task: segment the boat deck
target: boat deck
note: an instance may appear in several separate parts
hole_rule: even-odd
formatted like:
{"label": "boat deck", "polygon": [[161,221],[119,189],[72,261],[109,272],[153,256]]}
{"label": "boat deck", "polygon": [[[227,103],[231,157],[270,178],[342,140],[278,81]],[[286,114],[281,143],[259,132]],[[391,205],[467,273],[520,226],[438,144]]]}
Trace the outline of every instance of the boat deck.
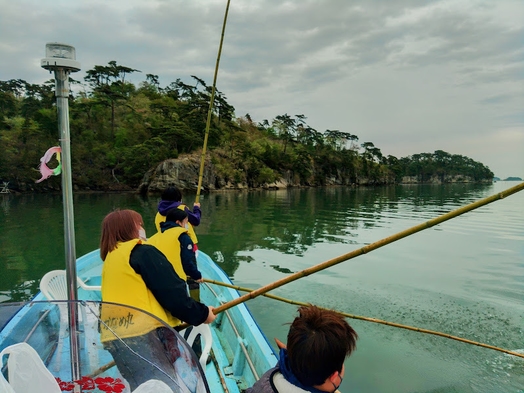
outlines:
{"label": "boat deck", "polygon": [[[242,304],[218,314],[216,321],[211,324],[212,344],[210,359],[205,366],[205,373],[210,392],[217,393],[223,392],[240,393],[253,384],[260,376],[277,362],[277,357],[246,306]],[[70,387],[71,375],[70,347],[67,323],[67,302],[44,302],[44,296],[40,292],[34,300],[23,308],[11,309],[13,314],[0,333],[0,350],[17,342],[27,342],[36,350],[52,374],[61,381],[63,390]],[[100,381],[104,378],[113,383],[121,383],[122,379],[109,353],[100,342],[99,323],[100,292],[78,288],[78,297],[81,301],[78,310],[79,326],[80,367],[81,373],[87,384],[83,390],[89,392],[97,392],[94,381]],[[100,285],[102,263],[97,250],[77,259],[77,275],[88,285]],[[212,286],[206,283],[201,285],[200,294],[203,303],[216,307],[239,296],[236,290],[219,286]],[[227,276],[205,253],[199,252],[198,264],[203,276],[213,280],[231,283]]]}

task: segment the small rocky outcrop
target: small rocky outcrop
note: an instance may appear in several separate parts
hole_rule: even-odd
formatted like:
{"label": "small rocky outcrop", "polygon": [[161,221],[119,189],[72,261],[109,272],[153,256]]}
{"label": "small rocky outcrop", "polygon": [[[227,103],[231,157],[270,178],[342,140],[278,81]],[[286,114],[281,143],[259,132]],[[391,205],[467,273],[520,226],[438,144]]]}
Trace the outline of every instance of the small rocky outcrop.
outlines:
{"label": "small rocky outcrop", "polygon": [[[201,156],[193,154],[181,156],[176,159],[169,159],[162,162],[156,167],[149,170],[144,176],[138,190],[141,194],[162,192],[166,188],[170,186],[175,186],[180,189],[189,190],[196,190],[198,186],[198,182]],[[218,181],[216,177],[214,169],[210,159],[206,157],[202,181],[202,188],[205,190],[214,190]]]}

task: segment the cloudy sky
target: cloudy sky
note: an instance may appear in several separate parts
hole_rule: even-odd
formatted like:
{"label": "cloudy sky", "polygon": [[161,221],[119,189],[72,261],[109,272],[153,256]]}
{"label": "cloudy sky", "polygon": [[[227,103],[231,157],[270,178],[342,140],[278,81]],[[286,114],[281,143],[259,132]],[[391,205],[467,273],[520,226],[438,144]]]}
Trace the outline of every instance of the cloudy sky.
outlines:
{"label": "cloudy sky", "polygon": [[[270,120],[281,114],[306,115],[308,124],[319,131],[334,129],[358,135],[360,143],[371,141],[386,155],[402,156],[439,150],[468,156],[485,164],[499,177],[524,176],[524,1],[520,0],[425,0],[289,0],[231,0],[217,86],[236,109],[237,117],[249,113],[255,121]],[[0,80],[23,79],[32,83],[42,83],[51,76],[39,67],[47,42],[59,41],[75,46],[83,71],[72,76],[83,81],[84,71],[111,61],[143,71],[131,76],[131,81],[138,85],[148,73],[158,75],[162,87],[179,78],[188,82],[194,74],[211,85],[227,0],[0,0]]]}

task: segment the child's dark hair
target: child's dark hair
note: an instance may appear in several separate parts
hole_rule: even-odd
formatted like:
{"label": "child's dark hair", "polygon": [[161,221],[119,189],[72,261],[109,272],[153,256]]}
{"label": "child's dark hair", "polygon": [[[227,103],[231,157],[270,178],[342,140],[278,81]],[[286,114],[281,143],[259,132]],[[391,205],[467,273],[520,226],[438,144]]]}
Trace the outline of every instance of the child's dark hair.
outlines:
{"label": "child's dark hair", "polygon": [[180,202],[182,199],[182,194],[180,190],[176,187],[172,186],[167,188],[163,191],[161,195],[161,199],[167,201]]}
{"label": "child's dark hair", "polygon": [[166,217],[166,221],[177,222],[177,221],[181,222],[188,217],[187,213],[185,211],[178,208],[173,208],[168,211]]}
{"label": "child's dark hair", "polygon": [[343,316],[333,311],[321,309],[313,305],[303,306],[298,309],[299,315],[292,323],[287,338],[287,350],[291,369],[300,382],[307,386],[321,385],[330,376],[336,371],[341,371],[345,358],[351,354],[356,348],[357,333],[346,321]]}

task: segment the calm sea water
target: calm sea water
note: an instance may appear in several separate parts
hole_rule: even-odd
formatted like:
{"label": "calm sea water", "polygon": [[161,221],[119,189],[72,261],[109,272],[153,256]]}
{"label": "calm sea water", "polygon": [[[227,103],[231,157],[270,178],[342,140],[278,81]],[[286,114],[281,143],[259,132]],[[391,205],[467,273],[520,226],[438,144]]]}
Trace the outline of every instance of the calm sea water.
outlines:
{"label": "calm sea water", "polygon": [[[276,295],[360,315],[441,332],[524,353],[524,191],[439,225],[275,290]],[[197,229],[201,249],[213,257],[239,286],[257,288],[296,272],[349,252],[472,202],[516,185],[511,182],[499,182],[492,185],[401,186],[378,188],[338,188],[215,193],[202,196],[203,221]],[[443,338],[357,320],[348,320],[359,334],[358,349],[346,363],[346,376],[341,389],[345,392],[524,392],[524,359]],[[0,301],[29,299],[38,289],[38,281],[49,270],[65,267],[61,195],[0,195]],[[76,194],[75,199],[76,251],[81,255],[98,247],[101,219],[114,207],[138,210],[144,217],[148,234],[154,231],[153,221],[158,198],[143,199],[133,194]],[[297,315],[295,306],[260,297],[247,303],[269,340],[276,336],[285,341],[288,324]],[[191,204],[195,196],[187,194],[184,199]]]}

